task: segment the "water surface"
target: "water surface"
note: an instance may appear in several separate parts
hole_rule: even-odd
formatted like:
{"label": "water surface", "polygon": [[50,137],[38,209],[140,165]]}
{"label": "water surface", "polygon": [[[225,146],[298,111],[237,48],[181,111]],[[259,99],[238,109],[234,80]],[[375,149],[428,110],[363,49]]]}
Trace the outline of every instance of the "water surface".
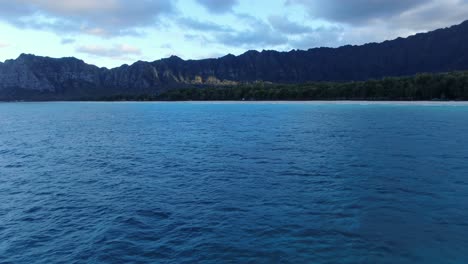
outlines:
{"label": "water surface", "polygon": [[464,104],[413,104],[323,103],[0,103],[0,263],[308,263],[468,263],[468,106]]}

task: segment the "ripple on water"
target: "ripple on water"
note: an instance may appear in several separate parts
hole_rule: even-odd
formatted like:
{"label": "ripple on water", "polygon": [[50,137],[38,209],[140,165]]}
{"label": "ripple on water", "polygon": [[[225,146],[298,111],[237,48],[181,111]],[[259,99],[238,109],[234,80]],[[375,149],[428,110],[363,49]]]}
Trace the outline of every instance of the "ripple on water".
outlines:
{"label": "ripple on water", "polygon": [[11,263],[368,263],[466,263],[468,243],[468,189],[466,160],[468,156],[468,107],[371,104],[282,103],[278,104],[191,104],[46,103],[42,104],[0,104],[0,120],[9,124],[0,128],[0,263]]}

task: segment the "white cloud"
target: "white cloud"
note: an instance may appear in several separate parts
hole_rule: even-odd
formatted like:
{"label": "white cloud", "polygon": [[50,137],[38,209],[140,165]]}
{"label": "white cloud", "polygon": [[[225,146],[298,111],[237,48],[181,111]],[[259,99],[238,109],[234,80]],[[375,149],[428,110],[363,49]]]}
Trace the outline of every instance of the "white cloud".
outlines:
{"label": "white cloud", "polygon": [[5,48],[10,46],[10,44],[9,43],[1,42],[0,40],[0,48]]}
{"label": "white cloud", "polygon": [[129,55],[141,55],[141,51],[140,49],[127,44],[116,45],[111,47],[107,47],[98,45],[85,45],[77,47],[76,50],[77,52],[95,56],[99,57],[118,58],[125,58]]}
{"label": "white cloud", "polygon": [[58,13],[65,13],[72,14],[88,12],[102,12],[111,11],[115,10],[119,8],[119,0],[98,0],[100,1],[92,0],[78,0],[80,1],[72,0],[65,1],[61,0],[19,0],[18,2],[22,3],[26,5],[29,3],[35,5],[38,9],[49,10]]}
{"label": "white cloud", "polygon": [[137,34],[140,28],[148,28],[157,25],[161,16],[172,14],[175,10],[174,1],[170,0],[145,0],[139,1],[117,0],[43,0],[0,0],[0,20],[22,28],[33,28],[57,32],[61,34],[66,33],[81,33],[106,37]]}

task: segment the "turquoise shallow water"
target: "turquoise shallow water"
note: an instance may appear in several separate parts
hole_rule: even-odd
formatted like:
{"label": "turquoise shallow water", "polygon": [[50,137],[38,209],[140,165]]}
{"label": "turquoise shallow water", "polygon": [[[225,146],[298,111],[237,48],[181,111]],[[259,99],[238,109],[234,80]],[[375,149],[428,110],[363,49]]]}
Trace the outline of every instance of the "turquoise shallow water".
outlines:
{"label": "turquoise shallow water", "polygon": [[0,263],[468,263],[468,106],[404,104],[326,103],[13,103],[2,103],[0,107]]}

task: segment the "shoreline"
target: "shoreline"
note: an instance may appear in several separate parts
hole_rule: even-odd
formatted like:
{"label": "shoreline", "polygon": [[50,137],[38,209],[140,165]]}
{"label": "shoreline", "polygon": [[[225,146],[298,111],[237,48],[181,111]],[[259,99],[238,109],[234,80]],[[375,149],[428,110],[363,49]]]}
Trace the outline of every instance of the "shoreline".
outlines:
{"label": "shoreline", "polygon": [[138,103],[149,104],[243,104],[247,105],[260,104],[307,104],[311,105],[315,104],[320,105],[402,105],[402,106],[406,105],[410,106],[413,105],[436,106],[468,106],[468,101],[394,101],[352,100],[317,100],[289,101],[288,100],[282,101],[279,100],[275,101],[243,101],[233,100],[191,101],[137,101],[139,100],[117,101],[68,101],[65,100],[61,101],[0,101],[0,104],[31,104],[36,103],[40,104],[55,103],[73,103],[84,104],[88,103],[93,104],[93,103],[104,104],[113,104],[118,103],[122,104],[129,103],[134,104]]}

